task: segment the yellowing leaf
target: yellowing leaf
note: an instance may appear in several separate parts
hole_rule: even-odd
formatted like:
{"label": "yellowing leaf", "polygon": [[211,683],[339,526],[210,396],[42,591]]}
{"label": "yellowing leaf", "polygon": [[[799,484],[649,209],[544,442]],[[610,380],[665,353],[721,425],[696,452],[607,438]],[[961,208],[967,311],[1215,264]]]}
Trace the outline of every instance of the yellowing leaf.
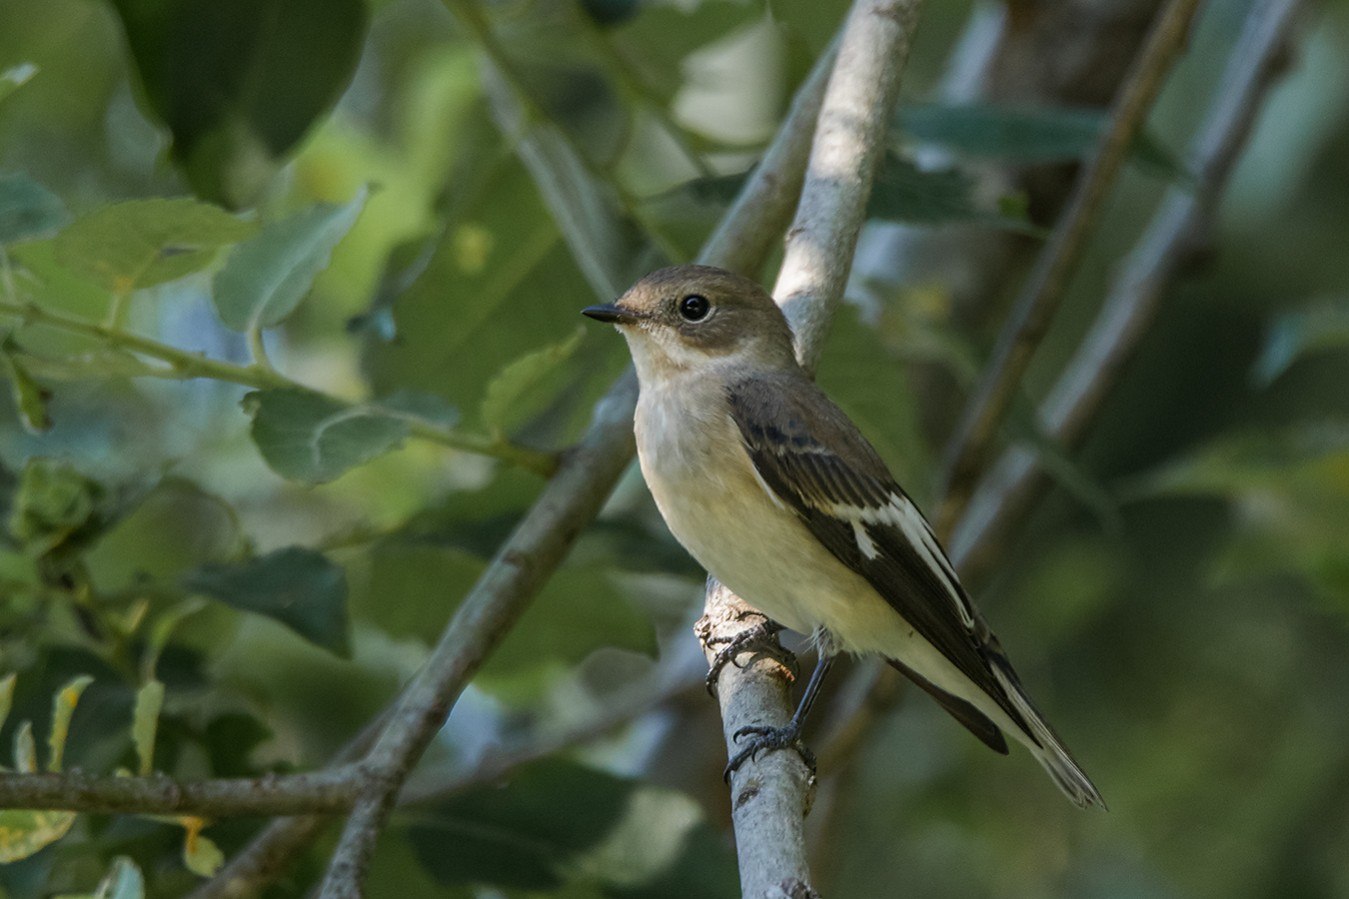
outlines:
{"label": "yellowing leaf", "polygon": [[133,741],[139,764],[139,773],[144,777],[152,773],[154,750],[159,715],[162,708],[165,688],[162,682],[151,680],[145,684],[138,690],[135,704],[132,733]]}
{"label": "yellowing leaf", "polygon": [[93,680],[91,676],[81,675],[72,680],[57,692],[53,702],[53,713],[51,729],[49,736],[49,753],[48,771],[55,773],[61,771],[65,743],[68,736],[70,722],[77,704],[84,690]]}
{"label": "yellowing leaf", "polygon": [[192,817],[184,817],[179,820],[186,832],[184,844],[183,857],[186,867],[194,873],[203,877],[213,876],[223,863],[224,855],[215,843],[200,832],[207,825],[204,819]]}
{"label": "yellowing leaf", "polygon": [[14,810],[0,810],[0,863],[14,862],[30,856],[64,836],[73,824],[75,812],[53,811]]}

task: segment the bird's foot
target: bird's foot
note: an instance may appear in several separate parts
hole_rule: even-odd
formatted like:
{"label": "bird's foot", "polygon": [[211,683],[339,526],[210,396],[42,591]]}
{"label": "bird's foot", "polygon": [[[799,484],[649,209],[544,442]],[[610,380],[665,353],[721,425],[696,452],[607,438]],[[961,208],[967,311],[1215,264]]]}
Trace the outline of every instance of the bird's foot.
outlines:
{"label": "bird's foot", "polygon": [[813,778],[817,767],[815,755],[805,744],[801,737],[801,725],[795,721],[782,728],[762,726],[752,726],[742,727],[733,734],[733,741],[738,744],[743,737],[751,737],[743,749],[730,759],[723,773],[723,779],[729,783],[731,775],[747,761],[754,760],[760,752],[769,752],[788,748],[793,749],[798,753]]}
{"label": "bird's foot", "polygon": [[723,646],[711,661],[705,682],[708,693],[715,696],[715,687],[721,671],[728,663],[740,668],[744,668],[736,659],[742,652],[751,651],[756,655],[765,654],[777,660],[796,676],[794,659],[774,638],[785,628],[760,613],[751,611],[742,614],[741,620],[752,615],[762,619],[759,623],[739,632],[734,637],[713,637],[706,641],[706,646]]}

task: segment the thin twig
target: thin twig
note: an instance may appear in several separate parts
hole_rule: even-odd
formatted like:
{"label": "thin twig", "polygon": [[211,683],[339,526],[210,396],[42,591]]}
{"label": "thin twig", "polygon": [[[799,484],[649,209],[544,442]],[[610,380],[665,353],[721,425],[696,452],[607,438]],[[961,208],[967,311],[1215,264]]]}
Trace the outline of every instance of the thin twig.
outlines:
{"label": "thin twig", "polygon": [[[820,109],[797,213],[788,234],[783,264],[773,293],[793,326],[798,358],[810,370],[818,359],[833,310],[841,300],[899,86],[921,0],[857,0],[847,17]],[[809,809],[813,777],[792,753],[770,753],[742,765],[731,777],[732,807],[742,892],[746,896],[812,895],[805,846],[804,822]],[[742,669],[728,664],[718,674],[717,691],[729,755],[736,753],[735,733],[745,725],[783,726],[790,715],[789,672],[766,657]],[[716,657],[720,641],[741,628],[749,607],[729,590],[711,580],[699,631],[710,663]]]}
{"label": "thin twig", "polygon": [[0,300],[0,314],[19,318],[26,324],[35,324],[95,339],[110,348],[124,350],[165,363],[163,367],[147,364],[137,375],[172,380],[208,379],[260,389],[296,389],[315,393],[334,402],[355,405],[406,420],[410,435],[454,449],[492,457],[546,476],[558,466],[556,454],[518,446],[498,437],[458,431],[394,410],[384,410],[377,401],[351,404],[340,398],[308,387],[259,362],[242,365],[208,357],[202,354],[181,349],[139,334],[81,318],[25,300]]}
{"label": "thin twig", "polygon": [[[1251,11],[1243,33],[1218,84],[1220,92],[1189,153],[1196,183],[1169,189],[1152,221],[1123,264],[1096,319],[1039,410],[1042,429],[1056,442],[1069,448],[1080,441],[1155,318],[1162,296],[1203,242],[1212,215],[1275,76],[1281,71],[1292,24],[1304,3],[1299,0],[1266,0]],[[985,570],[1015,522],[1021,521],[1050,483],[1031,450],[1015,448],[1006,452],[981,485],[951,540],[952,555],[965,573]]]}
{"label": "thin twig", "polygon": [[78,772],[38,774],[0,774],[0,808],[23,809],[60,809],[93,813],[126,813],[168,815],[190,815],[212,818],[239,816],[269,816],[302,813],[342,813],[351,807],[362,783],[357,770],[343,766],[302,774],[184,781],[164,776],[130,777],[101,777]]}
{"label": "thin twig", "polygon": [[943,500],[933,521],[938,534],[948,534],[965,509],[979,476],[986,470],[1002,422],[1017,393],[1033,355],[1049,327],[1104,208],[1105,201],[1174,62],[1183,49],[1200,0],[1171,0],[1160,16],[1122,89],[1108,128],[1090,164],[1081,173],[1068,206],[1020,296],[993,353],[993,357],[949,447]]}

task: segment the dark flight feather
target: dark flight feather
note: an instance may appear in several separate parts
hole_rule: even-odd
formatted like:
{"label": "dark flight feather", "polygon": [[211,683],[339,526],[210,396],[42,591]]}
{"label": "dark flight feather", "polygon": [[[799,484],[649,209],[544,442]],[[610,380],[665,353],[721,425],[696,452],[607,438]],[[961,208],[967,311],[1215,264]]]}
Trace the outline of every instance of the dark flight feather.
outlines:
{"label": "dark flight feather", "polygon": [[[837,559],[867,580],[885,601],[994,701],[1034,740],[1034,735],[992,671],[992,665],[1011,670],[987,627],[971,604],[925,520],[889,472],[879,455],[852,423],[813,383],[794,373],[743,380],[728,386],[729,406],[747,452],[761,479],[785,506],[796,513],[811,532]],[[1006,746],[992,721],[965,702],[938,690],[902,664],[891,662],[942,703],[944,708],[994,750],[1006,753]]]}

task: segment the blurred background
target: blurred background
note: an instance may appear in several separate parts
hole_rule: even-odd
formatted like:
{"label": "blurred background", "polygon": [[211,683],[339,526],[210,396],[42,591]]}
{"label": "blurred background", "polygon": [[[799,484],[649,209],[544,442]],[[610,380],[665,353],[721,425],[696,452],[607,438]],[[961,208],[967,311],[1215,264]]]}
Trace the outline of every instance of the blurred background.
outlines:
{"label": "blurred background", "polygon": [[[575,439],[628,356],[616,334],[579,323],[578,309],[660,264],[694,257],[847,9],[837,0],[589,0],[574,2],[0,0],[0,359],[10,388],[0,400],[0,674],[17,674],[3,746],[30,720],[43,744],[61,685],[91,675],[71,725],[65,764],[101,774],[139,765],[131,723],[146,683],[165,685],[152,767],[181,778],[317,769],[393,697],[545,481],[534,469]],[[1078,447],[1055,445],[1023,410],[1002,438],[1035,451],[1053,476],[1047,497],[969,564],[973,592],[1025,681],[1110,803],[1109,815],[1073,809],[1026,754],[992,755],[928,701],[852,661],[839,666],[808,733],[822,760],[810,852],[824,896],[1349,896],[1349,210],[1349,2],[1307,3],[1215,218]],[[691,627],[700,612],[702,574],[665,531],[636,472],[632,472],[462,698],[380,843],[371,896],[737,896],[719,724]],[[851,288],[819,369],[819,380],[864,429],[921,506],[936,504],[943,446],[1157,8],[1150,0],[928,0]],[[1188,146],[1231,77],[1224,74],[1257,2],[1209,0],[1150,120],[1024,387],[1031,403],[1045,395],[1086,333],[1164,194],[1194,187]],[[183,858],[183,828],[149,817],[80,815],[45,849],[26,818],[0,817],[35,850],[0,868],[0,896],[90,895],[118,855],[134,861],[149,896],[187,896],[214,862]],[[331,833],[296,860],[265,895],[305,896],[326,861]],[[204,832],[228,858],[266,822],[217,821]],[[474,777],[483,762],[528,759],[503,776]],[[280,271],[295,290],[259,286]]]}

